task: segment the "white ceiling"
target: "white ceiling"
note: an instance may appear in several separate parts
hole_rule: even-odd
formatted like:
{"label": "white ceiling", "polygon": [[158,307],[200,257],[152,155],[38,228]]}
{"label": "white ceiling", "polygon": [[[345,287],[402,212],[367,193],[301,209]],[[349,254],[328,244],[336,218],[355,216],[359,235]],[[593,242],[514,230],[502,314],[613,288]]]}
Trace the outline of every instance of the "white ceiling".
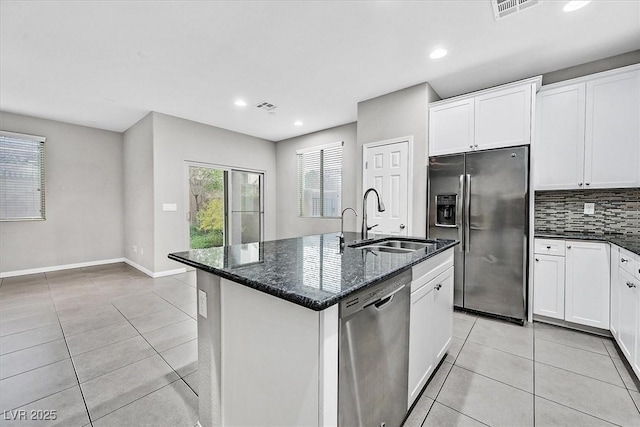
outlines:
{"label": "white ceiling", "polygon": [[[490,0],[350,1],[0,1],[0,110],[122,132],[152,110],[276,141],[355,121],[358,102],[427,81],[443,98],[627,52],[640,48],[640,0],[598,0],[573,13],[563,13],[564,1],[546,1],[510,17],[495,22]],[[448,56],[438,60],[429,60],[428,53],[439,45],[449,50]],[[264,100],[279,106],[272,116],[253,106]],[[245,99],[249,106],[241,108],[233,104],[237,98]],[[295,120],[304,121],[303,126],[293,126]]]}

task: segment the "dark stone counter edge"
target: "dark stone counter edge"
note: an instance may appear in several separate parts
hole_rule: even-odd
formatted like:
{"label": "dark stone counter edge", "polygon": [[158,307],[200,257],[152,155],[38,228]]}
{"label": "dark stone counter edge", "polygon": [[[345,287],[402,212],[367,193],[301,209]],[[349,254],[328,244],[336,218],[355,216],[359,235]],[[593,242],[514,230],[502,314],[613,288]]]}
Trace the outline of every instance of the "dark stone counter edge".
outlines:
{"label": "dark stone counter edge", "polygon": [[565,233],[543,232],[536,232],[534,235],[535,238],[562,239],[575,240],[585,240],[598,241],[610,243],[632,252],[637,255],[640,255],[640,242],[636,243],[629,242],[617,235],[584,234],[576,233]]}
{"label": "dark stone counter edge", "polygon": [[353,286],[347,290],[321,301],[316,300],[266,284],[232,274],[224,270],[219,269],[187,259],[181,257],[176,254],[169,254],[167,258],[193,267],[224,278],[240,284],[268,294],[315,311],[321,311],[340,302],[341,300],[358,291],[381,282],[397,275],[430,258],[458,245],[458,240],[427,254],[402,267],[375,278]]}

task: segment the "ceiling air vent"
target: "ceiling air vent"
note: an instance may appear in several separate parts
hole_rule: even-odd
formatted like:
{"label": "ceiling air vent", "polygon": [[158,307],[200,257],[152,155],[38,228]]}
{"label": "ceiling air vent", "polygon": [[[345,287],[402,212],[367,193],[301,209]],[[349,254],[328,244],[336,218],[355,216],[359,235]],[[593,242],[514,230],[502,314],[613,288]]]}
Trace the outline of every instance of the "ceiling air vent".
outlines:
{"label": "ceiling air vent", "polygon": [[493,8],[494,14],[495,19],[498,20],[512,15],[525,9],[535,5],[539,3],[539,0],[491,0]]}
{"label": "ceiling air vent", "polygon": [[271,103],[265,101],[257,104],[256,103],[255,107],[266,112],[270,114],[275,114],[275,110],[279,107]]}

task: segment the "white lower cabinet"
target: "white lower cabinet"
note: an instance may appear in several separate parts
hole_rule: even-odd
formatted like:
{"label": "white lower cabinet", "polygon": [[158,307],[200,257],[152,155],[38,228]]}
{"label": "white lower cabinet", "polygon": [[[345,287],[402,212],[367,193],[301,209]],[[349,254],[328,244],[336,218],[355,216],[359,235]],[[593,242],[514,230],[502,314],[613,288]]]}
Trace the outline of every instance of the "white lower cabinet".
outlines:
{"label": "white lower cabinet", "polygon": [[559,319],[564,319],[565,311],[565,256],[560,256],[546,255],[535,253],[534,275],[535,285],[533,311],[537,314]]}
{"label": "white lower cabinet", "polygon": [[444,357],[450,346],[452,341],[453,323],[453,308],[454,286],[454,272],[453,268],[449,268],[446,272],[442,273],[436,280],[434,294],[433,315],[431,328],[434,335],[434,347],[435,361],[437,363]]}
{"label": "white lower cabinet", "polygon": [[609,329],[610,259],[610,244],[606,243],[577,241],[567,241],[565,280],[565,320],[576,323],[603,329]]}
{"label": "white lower cabinet", "polygon": [[620,295],[619,306],[619,318],[620,322],[618,343],[620,348],[631,364],[634,362],[636,353],[636,342],[638,330],[638,289],[633,277],[626,271],[620,269],[618,279],[618,287]]}
{"label": "white lower cabinet", "polygon": [[[536,239],[535,248],[533,313],[539,315],[564,320],[575,323],[609,330],[610,254],[610,247],[608,243],[567,240],[556,240]],[[560,247],[551,255],[547,255],[555,246]]]}
{"label": "white lower cabinet", "polygon": [[453,323],[453,252],[450,250],[413,268],[413,280],[411,286],[410,326],[409,339],[408,398],[408,406],[410,408],[432,374],[439,361],[444,357],[450,346],[452,337]]}
{"label": "white lower cabinet", "polygon": [[640,377],[640,255],[636,255],[622,248],[612,245],[612,270],[616,271],[612,273],[611,300],[611,332],[620,349],[638,377]]}

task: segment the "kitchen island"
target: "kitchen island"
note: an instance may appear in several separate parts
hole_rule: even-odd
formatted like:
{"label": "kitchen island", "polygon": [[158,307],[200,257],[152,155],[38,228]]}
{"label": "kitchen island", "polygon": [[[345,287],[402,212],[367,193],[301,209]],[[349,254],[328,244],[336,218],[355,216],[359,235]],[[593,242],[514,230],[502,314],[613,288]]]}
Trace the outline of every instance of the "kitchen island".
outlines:
{"label": "kitchen island", "polygon": [[[452,271],[453,247],[459,242],[451,240],[437,240],[423,249],[413,251],[361,249],[357,233],[345,233],[346,247],[340,252],[338,233],[326,234],[169,254],[169,258],[197,268],[198,305],[199,409],[200,423],[205,427],[221,425],[338,425],[338,368],[340,302],[360,291],[368,289],[404,273],[420,279],[420,293],[441,288],[443,284],[434,282],[437,275]],[[444,345],[426,346],[434,351],[428,355],[430,371],[415,376],[422,387],[449,346],[451,331],[450,322],[445,321],[438,333]],[[445,288],[452,298],[444,298],[444,312],[452,314],[453,289],[452,285]],[[412,327],[412,341],[416,331],[425,330],[428,325],[415,323]],[[415,399],[415,387],[409,386],[409,391]],[[409,395],[407,409],[413,401]],[[424,336],[419,346],[424,347]]]}

